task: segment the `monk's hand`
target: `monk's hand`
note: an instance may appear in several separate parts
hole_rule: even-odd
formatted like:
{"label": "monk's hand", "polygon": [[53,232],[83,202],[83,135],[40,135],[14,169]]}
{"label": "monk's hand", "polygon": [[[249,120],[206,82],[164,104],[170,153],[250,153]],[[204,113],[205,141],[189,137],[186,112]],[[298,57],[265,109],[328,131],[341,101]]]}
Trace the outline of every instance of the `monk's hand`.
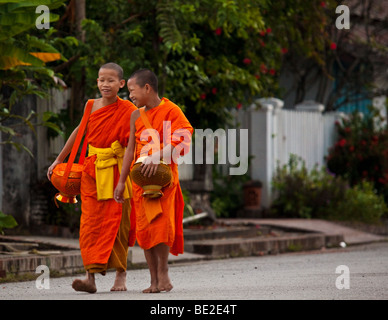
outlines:
{"label": "monk's hand", "polygon": [[57,165],[61,163],[60,161],[56,160],[55,160],[48,169],[47,172],[47,176],[49,181],[51,181],[51,177],[54,169]]}
{"label": "monk's hand", "polygon": [[114,191],[114,200],[118,203],[124,203],[124,199],[123,195],[125,187],[125,183],[119,182],[116,187]]}
{"label": "monk's hand", "polygon": [[157,171],[158,166],[160,162],[160,159],[158,154],[153,154],[144,159],[141,166],[142,167],[141,172],[145,177],[150,177],[156,173]]}

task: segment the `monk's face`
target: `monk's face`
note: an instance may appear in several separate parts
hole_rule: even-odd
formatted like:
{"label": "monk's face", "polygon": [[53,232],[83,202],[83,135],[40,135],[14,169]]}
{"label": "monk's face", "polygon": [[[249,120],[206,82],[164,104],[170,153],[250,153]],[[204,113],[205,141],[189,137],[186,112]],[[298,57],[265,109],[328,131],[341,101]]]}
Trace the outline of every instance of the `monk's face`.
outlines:
{"label": "monk's face", "polygon": [[116,70],[105,68],[103,68],[99,70],[99,72],[97,82],[98,88],[102,96],[103,97],[107,98],[111,98],[116,96],[119,90],[125,86],[125,80],[120,80],[118,74]]}
{"label": "monk's face", "polygon": [[149,92],[149,85],[147,84],[143,87],[139,86],[136,81],[136,78],[130,78],[127,83],[128,89],[130,96],[129,96],[131,100],[137,107],[141,107],[146,105],[148,100]]}

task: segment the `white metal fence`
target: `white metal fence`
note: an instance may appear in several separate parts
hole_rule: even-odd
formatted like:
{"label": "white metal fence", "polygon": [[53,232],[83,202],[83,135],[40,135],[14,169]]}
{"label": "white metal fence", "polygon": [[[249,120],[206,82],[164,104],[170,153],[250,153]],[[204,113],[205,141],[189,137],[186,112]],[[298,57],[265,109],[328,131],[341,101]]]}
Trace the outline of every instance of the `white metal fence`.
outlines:
{"label": "white metal fence", "polygon": [[237,115],[237,120],[243,128],[249,129],[249,153],[252,158],[249,170],[249,173],[253,180],[259,180],[263,183],[262,198],[262,206],[269,207],[271,203],[272,199],[271,185],[273,176],[278,165],[282,166],[288,162],[291,154],[295,154],[304,160],[308,169],[312,169],[316,165],[321,166],[325,165],[325,157],[328,153],[329,148],[335,143],[336,138],[335,121],[339,119],[341,114],[336,112],[323,114],[320,106],[304,108],[293,110],[282,110],[283,102],[278,99],[271,98],[267,99],[260,99],[246,111],[240,110]]}
{"label": "white metal fence", "polygon": [[317,112],[286,110],[281,110],[277,115],[273,117],[273,121],[278,123],[274,127],[273,149],[275,161],[279,161],[280,164],[285,164],[289,159],[290,154],[296,154],[305,160],[308,169],[312,169],[314,165],[320,166],[324,165],[324,159],[327,154],[328,149],[334,144],[335,134],[334,124],[338,114],[334,113],[324,114]]}

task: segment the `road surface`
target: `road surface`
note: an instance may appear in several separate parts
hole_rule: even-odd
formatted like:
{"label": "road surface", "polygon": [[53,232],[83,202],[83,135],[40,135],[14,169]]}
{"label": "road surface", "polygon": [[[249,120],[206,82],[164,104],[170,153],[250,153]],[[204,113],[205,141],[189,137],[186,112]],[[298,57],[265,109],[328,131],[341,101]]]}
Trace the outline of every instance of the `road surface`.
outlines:
{"label": "road surface", "polygon": [[[94,294],[80,293],[73,291],[71,284],[74,279],[80,276],[74,276],[49,279],[49,288],[37,289],[36,281],[0,284],[0,300],[44,299],[49,300],[160,300],[200,300],[204,303],[209,300],[244,300],[248,299],[257,300],[282,300],[286,299],[296,300],[315,299],[319,300],[388,299],[388,243],[375,243],[373,244],[315,252],[296,253],[232,259],[205,261],[170,266],[170,275],[174,288],[171,292],[155,294],[144,294],[140,291],[149,286],[149,274],[147,269],[129,270],[127,276],[128,292],[109,292],[114,280],[115,272],[110,272],[105,276],[97,275],[96,280],[98,292]],[[160,308],[151,311],[161,312]],[[41,281],[41,286],[46,284]],[[155,303],[155,307],[160,306]]]}

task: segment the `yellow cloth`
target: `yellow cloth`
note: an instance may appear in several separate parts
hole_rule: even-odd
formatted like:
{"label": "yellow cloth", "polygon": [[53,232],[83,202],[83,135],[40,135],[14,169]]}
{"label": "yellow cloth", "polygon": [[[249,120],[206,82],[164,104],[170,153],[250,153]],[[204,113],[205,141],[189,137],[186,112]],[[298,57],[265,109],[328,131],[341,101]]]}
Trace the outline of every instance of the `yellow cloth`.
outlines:
{"label": "yellow cloth", "polygon": [[[114,166],[118,165],[119,172],[121,172],[125,150],[117,140],[111,144],[111,147],[107,148],[96,148],[89,144],[89,156],[93,155],[97,156],[95,163],[96,182],[97,192],[97,200],[102,200],[113,199],[114,187]],[[132,197],[132,188],[130,180],[128,175],[126,180],[126,184],[123,196],[127,199]]]}

